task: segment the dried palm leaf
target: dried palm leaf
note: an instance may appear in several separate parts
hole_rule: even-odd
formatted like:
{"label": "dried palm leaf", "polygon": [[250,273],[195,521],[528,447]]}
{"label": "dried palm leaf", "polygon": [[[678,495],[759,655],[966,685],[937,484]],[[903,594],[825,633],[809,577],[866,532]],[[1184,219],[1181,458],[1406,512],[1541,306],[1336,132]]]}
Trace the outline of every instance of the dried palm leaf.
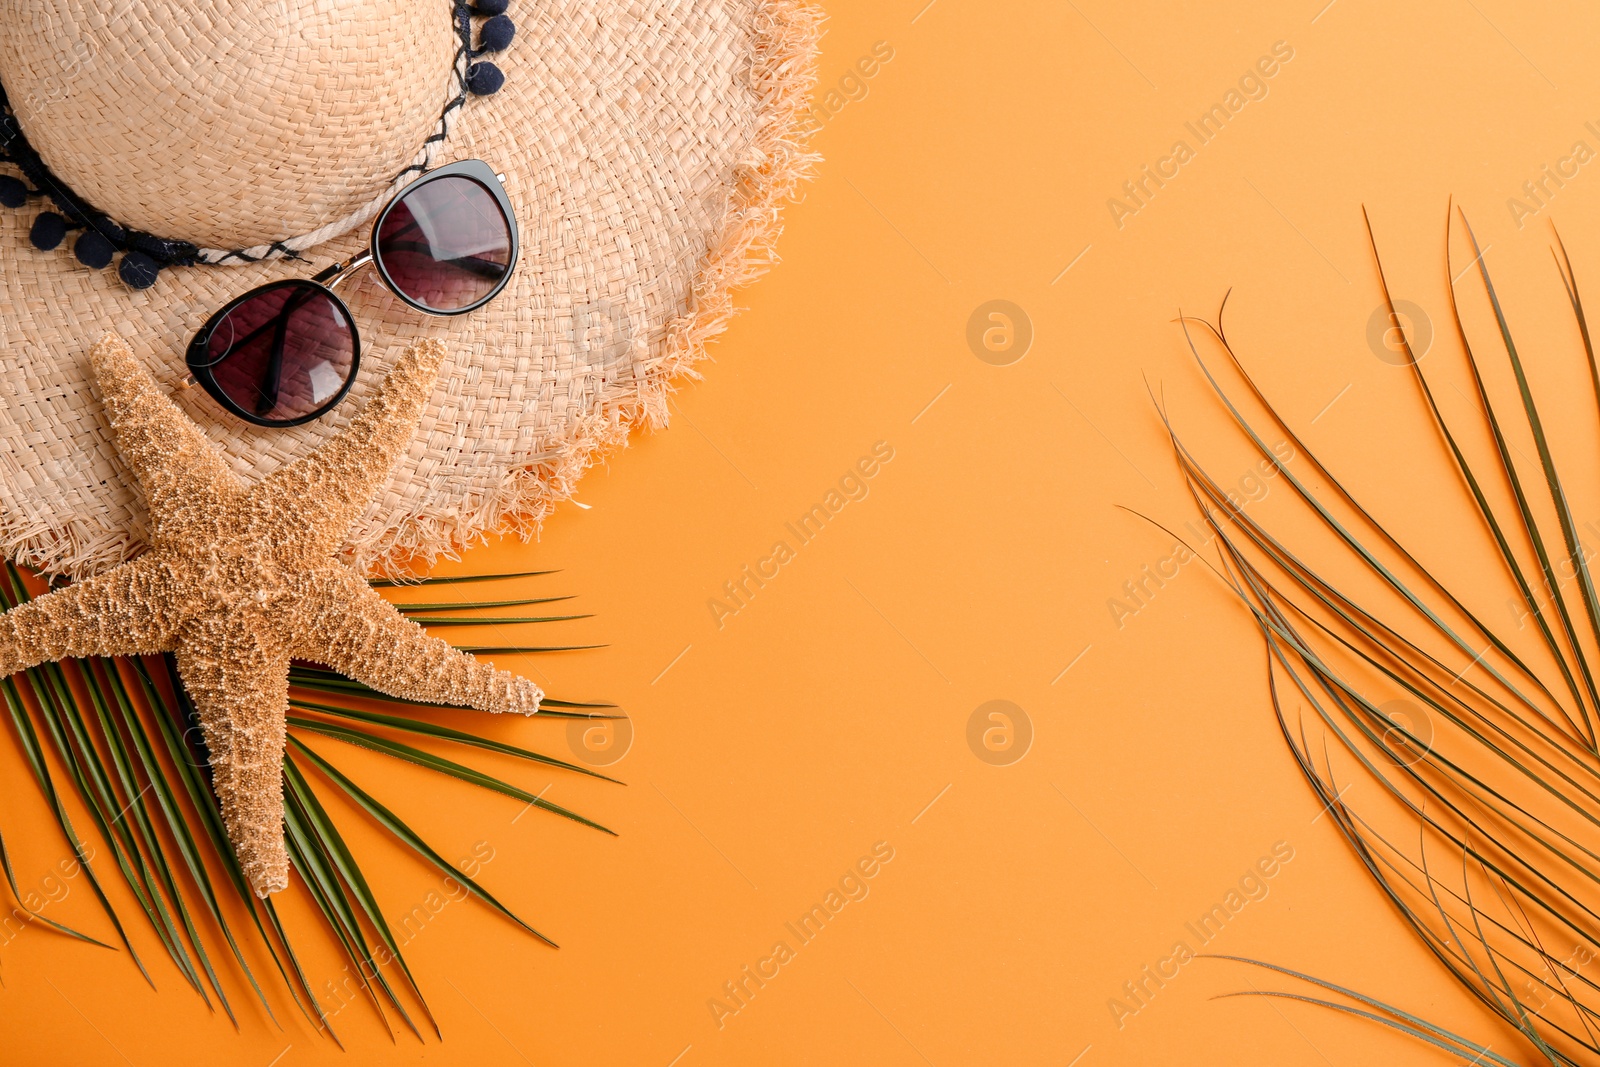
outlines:
{"label": "dried palm leaf", "polygon": [[[1461,520],[1482,531],[1477,561],[1464,581],[1453,543],[1402,543],[1323,462],[1270,403],[1235,353],[1223,326],[1180,317],[1185,338],[1209,385],[1250,447],[1290,489],[1293,510],[1270,525],[1208,473],[1161,414],[1176,460],[1215,552],[1215,570],[1247,608],[1262,638],[1270,700],[1284,739],[1314,793],[1368,874],[1434,957],[1495,1016],[1520,1034],[1531,1062],[1600,1064],[1600,691],[1600,599],[1573,501],[1600,500],[1600,465],[1575,463],[1572,443],[1552,440],[1488,267],[1463,214],[1446,220],[1445,255],[1449,310],[1459,365],[1423,364],[1411,349],[1367,227],[1389,320],[1450,472],[1463,489]],[[1272,968],[1344,999],[1271,993],[1338,1008],[1481,1062],[1512,1063],[1486,1048],[1373,999],[1283,968]],[[1573,269],[1558,236],[1552,253],[1573,314],[1573,346],[1600,413],[1600,371]],[[1478,355],[1465,323],[1455,280],[1475,268],[1502,362]],[[1508,596],[1521,607],[1516,632],[1494,619],[1490,606]],[[1463,268],[1453,262],[1451,230],[1458,220],[1475,258]],[[1439,399],[1446,384],[1457,389],[1470,414],[1448,414]],[[1221,381],[1201,347],[1223,354],[1230,386]],[[1292,448],[1274,450],[1266,441],[1280,434]],[[1435,530],[1451,529],[1449,516],[1438,515]],[[1404,474],[1425,478],[1418,459]]]}

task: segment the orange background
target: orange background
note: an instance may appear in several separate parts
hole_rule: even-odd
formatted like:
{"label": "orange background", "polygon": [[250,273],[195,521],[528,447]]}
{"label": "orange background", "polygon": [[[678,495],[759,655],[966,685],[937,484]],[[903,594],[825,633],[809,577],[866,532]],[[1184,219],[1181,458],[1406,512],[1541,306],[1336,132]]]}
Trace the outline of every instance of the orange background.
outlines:
{"label": "orange background", "polygon": [[[453,860],[489,843],[483,882],[564,947],[542,948],[472,901],[444,906],[405,947],[446,1039],[390,1038],[365,1002],[337,1014],[345,1056],[278,999],[278,1030],[235,982],[243,1033],[201,1005],[138,922],[130,923],[161,990],[148,988],[125,958],[31,929],[0,951],[4,1063],[411,1063],[862,1064],[1435,1063],[1439,1054],[1379,1028],[1300,1005],[1215,995],[1285,984],[1225,962],[1193,961],[1120,1027],[1108,1005],[1280,841],[1294,855],[1208,947],[1294,966],[1382,997],[1514,1055],[1521,1051],[1445,978],[1373,889],[1293,767],[1267,706],[1261,650],[1249,619],[1201,567],[1187,566],[1136,613],[1116,619],[1106,602],[1171,554],[1173,542],[1117,505],[1179,524],[1191,517],[1146,387],[1163,390],[1174,419],[1223,479],[1247,466],[1170,322],[1177,309],[1210,315],[1231,286],[1230,333],[1286,416],[1398,527],[1421,535],[1458,497],[1403,370],[1376,358],[1364,331],[1380,296],[1358,209],[1368,205],[1396,294],[1441,309],[1445,204],[1451,194],[1470,211],[1535,363],[1571,345],[1547,251],[1550,218],[1561,223],[1581,281],[1600,276],[1600,162],[1588,164],[1520,229],[1506,202],[1600,123],[1599,15],[1572,3],[1537,12],[1505,0],[1203,5],[901,0],[834,4],[820,72],[828,90],[883,41],[894,54],[826,119],[821,177],[789,211],[783,264],[741,300],[748,307],[674,406],[673,424],[592,473],[536,544],[476,548],[449,572],[561,568],[518,589],[573,593],[597,617],[560,629],[563,639],[607,641],[606,649],[517,662],[560,697],[615,700],[633,716],[633,748],[610,768],[627,787],[484,764],[619,830],[614,839],[437,778],[352,750],[331,751]],[[880,442],[894,457],[734,615],[708,606]],[[11,744],[0,750],[5,836],[23,885],[35,884],[65,851]],[[442,883],[347,809],[342,821],[396,919]],[[978,359],[966,340],[973,309],[997,298],[1020,306],[1034,331],[1026,356],[1003,367]],[[968,747],[968,719],[992,699],[1020,707],[1034,736],[1020,761],[996,767]],[[894,853],[813,942],[799,947],[786,930],[881,841]],[[1294,53],[1207,145],[1186,130],[1282,40]],[[1119,227],[1106,203],[1181,138],[1194,156]],[[739,1012],[716,1019],[707,1004],[783,938],[795,954]],[[511,723],[498,733],[565,756],[564,725]],[[92,898],[78,886],[51,916],[107,934]],[[303,947],[322,943],[308,911],[287,907]],[[332,953],[307,951],[316,982],[337,976]]]}

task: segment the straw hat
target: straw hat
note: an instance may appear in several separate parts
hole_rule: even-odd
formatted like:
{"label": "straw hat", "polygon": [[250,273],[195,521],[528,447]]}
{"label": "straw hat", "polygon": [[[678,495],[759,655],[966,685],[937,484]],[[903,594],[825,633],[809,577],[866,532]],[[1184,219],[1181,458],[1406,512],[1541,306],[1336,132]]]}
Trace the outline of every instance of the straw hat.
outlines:
{"label": "straw hat", "polygon": [[[0,80],[9,110],[0,125],[0,254],[0,551],[47,572],[83,576],[140,552],[147,522],[91,389],[86,350],[107,328],[118,330],[243,477],[260,478],[338,432],[383,379],[389,361],[419,337],[439,337],[451,352],[408,455],[345,546],[351,564],[378,571],[433,557],[492,529],[531,531],[597,457],[639,423],[664,423],[668,381],[692,365],[731,312],[730,292],[770,262],[779,208],[814,161],[803,145],[820,15],[800,0],[478,0],[473,8],[435,0],[0,0]],[[180,390],[188,339],[227,299],[276,278],[305,277],[364,248],[371,216],[424,169],[475,156],[501,172],[521,230],[522,258],[508,288],[490,305],[457,319],[427,317],[408,308],[368,272],[342,292],[365,339],[361,373],[345,403],[323,418],[293,429],[257,429],[227,414],[199,389]]]}

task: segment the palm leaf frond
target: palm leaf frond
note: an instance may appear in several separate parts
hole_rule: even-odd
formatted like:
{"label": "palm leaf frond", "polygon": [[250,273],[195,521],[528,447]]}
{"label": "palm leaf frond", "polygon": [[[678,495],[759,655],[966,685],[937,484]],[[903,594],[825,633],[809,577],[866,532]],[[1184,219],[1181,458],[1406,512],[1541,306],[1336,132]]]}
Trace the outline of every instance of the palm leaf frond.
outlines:
{"label": "palm leaf frond", "polygon": [[[280,985],[308,1021],[338,1042],[330,1013],[318,1000],[273,901],[256,900],[229,844],[211,784],[196,714],[170,656],[127,660],[95,658],[44,665],[0,682],[6,717],[30,773],[110,924],[114,945],[29,908],[19,892],[11,855],[0,836],[0,871],[24,912],[46,929],[98,948],[124,948],[152,986],[156,979],[133,947],[123,908],[114,903],[100,868],[115,867],[119,893],[131,897],[135,913],[189,986],[239,1024],[227,990],[241,978],[274,1022],[272,985],[263,985],[246,960],[264,949]],[[478,882],[454,866],[373,794],[303,739],[317,736],[358,746],[610,833],[597,823],[500,778],[435,751],[492,754],[547,769],[617,782],[587,767],[424,716],[442,709],[395,700],[330,671],[297,663],[291,669],[290,746],[285,758],[285,828],[292,864],[328,935],[340,946],[365,998],[387,1027],[392,1013],[410,1033],[422,1037],[412,1010],[437,1034],[438,1028],[360,860],[342,835],[325,797],[378,826],[408,850],[540,942],[555,945]],[[422,625],[513,627],[581,619],[584,615],[502,617],[489,610],[568,600],[570,596],[404,604],[401,608]],[[621,718],[612,704],[549,699],[537,719]],[[9,564],[0,576],[0,608],[11,609],[44,587]],[[538,577],[553,571],[425,579],[403,585],[416,588]],[[517,646],[492,649],[507,654],[594,646]],[[92,841],[73,823],[77,811],[93,826]]]}
{"label": "palm leaf frond", "polygon": [[[1407,545],[1295,431],[1248,374],[1221,324],[1180,317],[1184,338],[1208,385],[1256,458],[1291,490],[1271,520],[1227,489],[1187,447],[1157,404],[1182,479],[1204,522],[1198,551],[1248,611],[1259,634],[1270,700],[1281,734],[1319,803],[1370,877],[1432,955],[1497,1018],[1520,1035],[1533,1063],[1600,1064],[1600,688],[1600,596],[1578,517],[1600,504],[1600,463],[1575,464],[1576,448],[1555,436],[1535,381],[1555,380],[1563,364],[1519,348],[1488,263],[1463,215],[1453,211],[1445,229],[1446,292],[1456,352],[1423,363],[1409,345],[1372,240],[1379,288],[1422,404],[1419,415],[1441,443],[1439,472],[1464,490],[1457,524],[1484,534],[1479,561],[1465,572],[1450,548],[1413,536]],[[1280,967],[1347,999],[1271,993],[1365,1017],[1460,1055],[1505,1065],[1511,1060],[1380,1002]],[[1573,368],[1600,415],[1600,372],[1571,260],[1557,237],[1554,261],[1573,315]],[[1476,351],[1456,280],[1474,271],[1496,360]],[[1497,597],[1521,610],[1515,632],[1491,612]],[[1453,231],[1458,227],[1474,259],[1453,263]],[[1203,348],[1215,348],[1242,392],[1227,384]],[[1418,478],[1425,460],[1408,456],[1407,473]],[[1452,389],[1467,406],[1442,403]],[[1268,445],[1279,434],[1291,448]]]}

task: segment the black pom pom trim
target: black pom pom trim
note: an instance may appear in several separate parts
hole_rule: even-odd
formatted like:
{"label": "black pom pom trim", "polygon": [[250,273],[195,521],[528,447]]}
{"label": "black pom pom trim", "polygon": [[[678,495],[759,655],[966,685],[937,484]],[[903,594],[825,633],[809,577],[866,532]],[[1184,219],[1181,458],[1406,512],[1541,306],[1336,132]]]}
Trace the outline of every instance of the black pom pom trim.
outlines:
{"label": "black pom pom trim", "polygon": [[515,34],[514,22],[505,14],[498,14],[486,20],[480,28],[480,49],[485,52],[498,52],[507,49],[512,42]]}
{"label": "black pom pom trim", "polygon": [[11,176],[0,176],[0,205],[10,208],[20,208],[26,205],[29,194],[28,185],[19,179]]}
{"label": "black pom pom trim", "polygon": [[131,288],[138,290],[147,289],[154,284],[163,265],[145,253],[137,251],[130,251],[124,255],[118,267],[118,273],[121,280]]}
{"label": "black pom pom trim", "polygon": [[491,95],[499,90],[504,84],[504,74],[493,62],[484,61],[472,64],[467,70],[467,87],[474,95],[483,96]]}
{"label": "black pom pom trim", "polygon": [[[22,176],[0,175],[0,207],[23,208],[32,197],[42,196],[55,208],[37,215],[30,230],[30,243],[44,252],[58,248],[70,231],[83,231],[72,246],[75,257],[82,263],[97,270],[108,267],[119,251],[123,253],[117,272],[123,281],[134,289],[149,288],[166,266],[199,264],[200,248],[191,242],[166,239],[120,226],[72,192],[53,174],[27,140],[0,85],[0,163],[14,164]],[[459,42],[455,63],[469,62],[455,98],[447,103],[440,131],[429,142],[444,139],[449,113],[462,105],[469,95],[488,96],[501,90],[506,76],[493,61],[471,61],[486,53],[505,51],[517,35],[513,21],[506,14],[510,0],[454,0],[453,19]],[[478,49],[472,46],[473,17],[482,17]],[[221,257],[252,258],[239,251]],[[284,247],[273,246],[297,259]],[[408,169],[426,169],[420,164]]]}
{"label": "black pom pom trim", "polygon": [[122,227],[75,195],[49,169],[27,141],[5,95],[4,88],[0,86],[0,161],[14,164],[22,173],[21,178],[9,175],[0,176],[0,205],[19,208],[41,191],[56,210],[40,213],[30,229],[30,243],[44,251],[56,249],[72,229],[85,231],[74,244],[73,252],[82,264],[95,268],[109,266],[117,250],[143,253],[124,273],[124,279],[141,288],[149,285],[162,267],[170,265],[190,265],[197,262],[199,248],[190,242],[165,240]]}
{"label": "black pom pom trim", "polygon": [[111,264],[116,248],[105,236],[95,230],[86,230],[75,241],[73,251],[78,261],[93,269],[103,269]]}
{"label": "black pom pom trim", "polygon": [[68,229],[68,221],[62,216],[53,212],[43,212],[35,220],[30,232],[30,241],[37,248],[44,251],[52,250],[60,245]]}

